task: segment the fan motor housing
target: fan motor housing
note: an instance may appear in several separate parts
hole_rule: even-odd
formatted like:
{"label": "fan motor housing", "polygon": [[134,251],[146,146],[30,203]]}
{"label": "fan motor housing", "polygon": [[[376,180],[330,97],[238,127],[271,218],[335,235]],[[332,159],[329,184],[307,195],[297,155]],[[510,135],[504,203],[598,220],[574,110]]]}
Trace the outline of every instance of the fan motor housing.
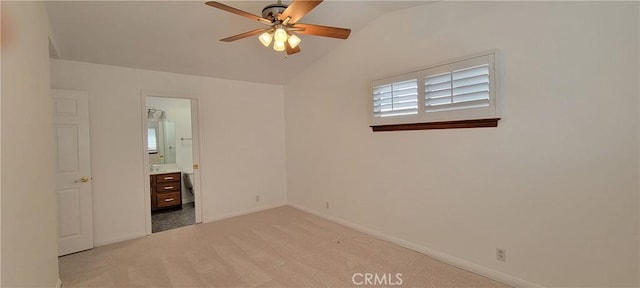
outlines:
{"label": "fan motor housing", "polygon": [[262,11],[262,17],[271,20],[273,23],[277,18],[277,16],[281,14],[285,11],[288,6],[283,4],[272,4],[264,7]]}

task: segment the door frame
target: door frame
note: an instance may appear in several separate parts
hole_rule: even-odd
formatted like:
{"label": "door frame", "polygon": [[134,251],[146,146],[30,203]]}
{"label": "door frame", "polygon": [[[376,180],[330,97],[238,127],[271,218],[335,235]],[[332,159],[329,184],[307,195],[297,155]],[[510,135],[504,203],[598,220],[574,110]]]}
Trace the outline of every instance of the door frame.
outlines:
{"label": "door frame", "polygon": [[195,214],[195,224],[202,223],[203,219],[202,202],[203,204],[203,189],[201,181],[200,148],[200,138],[199,113],[198,96],[189,93],[146,90],[141,90],[141,113],[143,137],[142,146],[143,156],[144,194],[145,230],[147,236],[152,234],[151,212],[150,201],[151,203],[150,185],[149,157],[146,155],[148,139],[147,133],[145,133],[147,125],[147,97],[171,98],[191,100],[192,147],[193,161],[194,166],[198,164],[198,168],[193,168],[194,176],[194,185],[196,188],[194,192]]}

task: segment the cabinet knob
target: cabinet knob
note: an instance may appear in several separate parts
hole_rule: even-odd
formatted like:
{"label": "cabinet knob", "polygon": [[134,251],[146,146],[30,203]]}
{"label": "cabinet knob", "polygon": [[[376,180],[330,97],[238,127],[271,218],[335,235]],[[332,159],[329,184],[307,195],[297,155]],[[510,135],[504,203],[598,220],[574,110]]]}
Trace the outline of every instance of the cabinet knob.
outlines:
{"label": "cabinet knob", "polygon": [[174,200],[174,198],[168,198],[163,201],[167,202],[170,202]]}

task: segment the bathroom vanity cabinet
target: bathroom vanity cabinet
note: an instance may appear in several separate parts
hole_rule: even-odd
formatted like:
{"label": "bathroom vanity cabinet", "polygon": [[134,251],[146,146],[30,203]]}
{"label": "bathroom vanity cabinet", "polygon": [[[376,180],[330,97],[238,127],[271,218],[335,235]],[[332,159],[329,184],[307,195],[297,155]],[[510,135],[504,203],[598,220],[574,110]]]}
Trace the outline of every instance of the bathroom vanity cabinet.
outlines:
{"label": "bathroom vanity cabinet", "polygon": [[182,203],[182,193],[181,189],[182,185],[181,180],[181,172],[169,173],[150,175],[151,191],[151,210],[154,211],[167,208],[172,208],[181,207]]}

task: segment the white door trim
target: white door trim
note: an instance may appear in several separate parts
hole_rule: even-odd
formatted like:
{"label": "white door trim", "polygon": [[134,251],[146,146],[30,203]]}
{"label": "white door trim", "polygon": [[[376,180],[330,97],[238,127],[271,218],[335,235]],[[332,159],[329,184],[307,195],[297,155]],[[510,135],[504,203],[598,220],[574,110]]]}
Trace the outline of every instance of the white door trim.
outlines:
{"label": "white door trim", "polygon": [[200,144],[200,137],[199,116],[198,99],[191,99],[191,106],[192,128],[192,150],[194,165],[198,165],[198,168],[193,168],[194,178],[194,187],[197,187],[194,191],[195,213],[195,223],[202,223],[204,210],[202,206],[203,200],[203,191],[201,183],[201,179]]}
{"label": "white door trim", "polygon": [[203,219],[203,211],[202,207],[203,199],[203,188],[200,179],[201,170],[200,159],[200,139],[198,96],[189,93],[148,90],[142,90],[141,93],[141,130],[143,135],[142,150],[143,161],[144,189],[144,198],[145,204],[144,208],[145,218],[145,229],[146,235],[152,234],[151,211],[150,180],[149,159],[145,154],[148,142],[146,130],[147,124],[147,113],[146,109],[147,97],[175,98],[176,99],[186,99],[191,101],[192,133],[192,139],[193,161],[194,165],[198,165],[199,169],[193,169],[194,173],[194,185],[196,188],[194,192],[195,212],[195,223],[202,223]]}

